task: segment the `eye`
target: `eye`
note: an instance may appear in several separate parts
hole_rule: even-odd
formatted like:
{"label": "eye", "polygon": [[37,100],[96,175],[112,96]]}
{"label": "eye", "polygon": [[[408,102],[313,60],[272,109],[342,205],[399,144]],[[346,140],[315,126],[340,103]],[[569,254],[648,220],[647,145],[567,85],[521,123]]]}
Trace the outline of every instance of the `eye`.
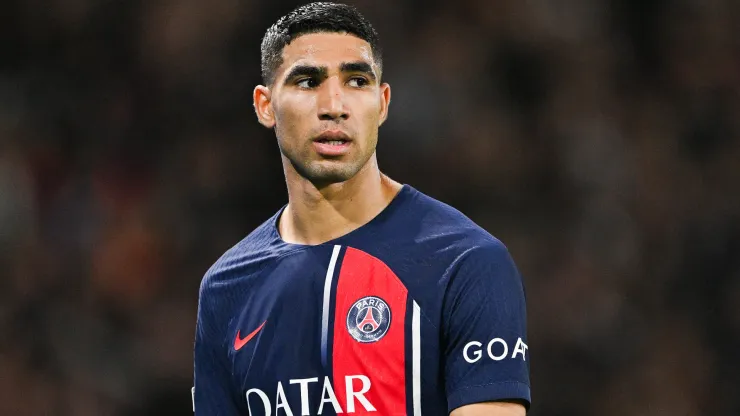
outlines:
{"label": "eye", "polygon": [[369,84],[369,82],[366,78],[362,77],[353,77],[349,80],[348,84],[352,87],[356,87],[359,88]]}
{"label": "eye", "polygon": [[310,89],[314,88],[318,86],[318,83],[316,79],[312,78],[305,78],[297,81],[296,84],[299,87],[305,89]]}

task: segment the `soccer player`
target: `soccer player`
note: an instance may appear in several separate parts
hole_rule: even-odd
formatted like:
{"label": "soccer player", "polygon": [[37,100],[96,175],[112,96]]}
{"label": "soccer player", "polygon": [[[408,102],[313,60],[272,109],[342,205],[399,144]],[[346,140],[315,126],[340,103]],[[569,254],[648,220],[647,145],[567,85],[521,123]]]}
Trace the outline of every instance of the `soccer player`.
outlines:
{"label": "soccer player", "polygon": [[524,415],[530,402],[529,353],[526,342],[525,296],[520,276],[506,246],[455,209],[381,173],[376,157],[378,129],[388,116],[391,89],[382,79],[382,63],[377,34],[369,22],[351,6],[331,3],[313,3],[300,7],[277,21],[264,35],[261,51],[263,84],[254,88],[253,103],[259,123],[275,131],[288,189],[288,204],[224,254],[207,272],[201,284],[195,343],[194,411],[199,415],[333,415],[338,414],[492,416]]}

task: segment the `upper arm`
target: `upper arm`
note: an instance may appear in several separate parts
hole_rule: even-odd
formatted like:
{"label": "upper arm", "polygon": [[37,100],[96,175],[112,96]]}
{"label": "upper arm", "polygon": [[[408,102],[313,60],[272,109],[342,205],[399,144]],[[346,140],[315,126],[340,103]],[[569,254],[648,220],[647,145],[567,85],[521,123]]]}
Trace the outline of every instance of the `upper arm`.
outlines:
{"label": "upper arm", "polygon": [[196,415],[233,415],[240,414],[237,389],[233,381],[229,368],[223,323],[218,320],[214,313],[215,300],[207,287],[207,279],[203,281],[200,292],[196,327],[194,353],[194,390],[193,399],[194,411]]}
{"label": "upper arm", "polygon": [[463,406],[456,409],[449,416],[526,416],[526,410],[524,406],[518,403],[502,402],[488,402],[486,403],[479,403]]}
{"label": "upper arm", "polygon": [[[450,411],[477,403],[511,401],[521,402],[528,407],[530,402],[529,371],[529,354],[526,338],[526,305],[523,285],[518,271],[506,247],[497,240],[469,250],[462,256],[448,284],[443,309],[443,326],[445,386]],[[499,404],[486,404],[484,408],[518,409],[524,406],[517,404],[507,405]],[[482,405],[475,405],[474,410]]]}

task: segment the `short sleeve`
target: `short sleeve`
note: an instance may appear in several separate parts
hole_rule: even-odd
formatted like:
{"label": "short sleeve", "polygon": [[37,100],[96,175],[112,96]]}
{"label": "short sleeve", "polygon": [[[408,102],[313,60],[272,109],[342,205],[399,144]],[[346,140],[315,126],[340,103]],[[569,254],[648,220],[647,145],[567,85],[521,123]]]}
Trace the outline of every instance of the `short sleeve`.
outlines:
{"label": "short sleeve", "polygon": [[237,403],[238,394],[232,380],[231,373],[228,369],[225,344],[225,336],[220,331],[213,313],[212,307],[215,300],[207,291],[207,279],[203,280],[200,292],[196,328],[194,352],[194,379],[193,408],[196,416],[228,416],[242,414]]}
{"label": "short sleeve", "polygon": [[449,412],[463,405],[491,401],[522,401],[528,408],[531,401],[529,379],[529,354],[526,335],[526,305],[524,289],[520,275],[506,247],[496,240],[469,250],[459,257],[457,266],[448,284],[443,307],[443,325],[445,386],[448,402]]}

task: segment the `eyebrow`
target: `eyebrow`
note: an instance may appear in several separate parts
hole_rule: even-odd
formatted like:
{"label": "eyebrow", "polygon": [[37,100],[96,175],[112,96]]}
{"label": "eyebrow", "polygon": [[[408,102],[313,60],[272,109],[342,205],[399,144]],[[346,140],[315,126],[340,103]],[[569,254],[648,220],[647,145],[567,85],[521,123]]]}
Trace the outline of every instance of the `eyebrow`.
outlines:
{"label": "eyebrow", "polygon": [[325,67],[320,67],[308,65],[297,65],[289,72],[285,79],[285,83],[289,82],[300,76],[306,76],[315,78],[324,79],[328,77],[328,69]]}
{"label": "eyebrow", "polygon": [[[290,70],[285,79],[286,84],[299,77],[304,76],[320,79],[324,79],[328,77],[328,68],[325,66],[297,65]],[[377,78],[370,64],[363,61],[357,61],[355,62],[345,62],[340,65],[340,71],[344,73],[363,73],[374,81],[378,79]]]}
{"label": "eyebrow", "polygon": [[342,63],[340,66],[340,72],[346,72],[363,73],[369,77],[373,80],[376,80],[377,78],[373,70],[371,65],[366,62],[362,61],[355,61],[357,62]]}

